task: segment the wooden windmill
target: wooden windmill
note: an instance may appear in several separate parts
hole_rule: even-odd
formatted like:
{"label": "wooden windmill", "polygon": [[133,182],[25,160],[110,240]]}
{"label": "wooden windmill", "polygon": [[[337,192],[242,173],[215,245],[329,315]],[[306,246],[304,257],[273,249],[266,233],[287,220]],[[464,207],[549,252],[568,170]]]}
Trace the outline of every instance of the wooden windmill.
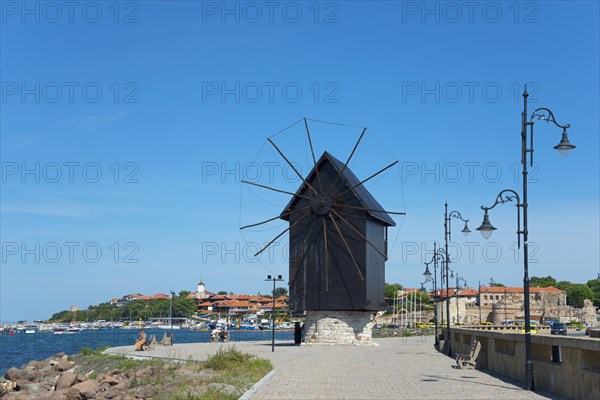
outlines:
{"label": "wooden windmill", "polygon": [[302,176],[272,140],[268,140],[300,178],[302,182],[296,193],[288,192],[247,181],[245,183],[289,194],[293,196],[279,216],[254,224],[242,227],[242,229],[281,219],[289,222],[289,227],[279,234],[255,255],[259,254],[289,230],[290,250],[289,280],[290,290],[289,308],[294,311],[317,310],[374,311],[384,309],[385,262],[387,258],[387,229],[396,224],[388,214],[405,214],[401,212],[385,211],[364,186],[366,182],[395,165],[396,161],[361,181],[354,174],[347,166],[366,132],[365,127],[345,164],[326,151],[316,160],[308,126],[305,118],[305,125],[313,161],[313,167],[306,177]]}

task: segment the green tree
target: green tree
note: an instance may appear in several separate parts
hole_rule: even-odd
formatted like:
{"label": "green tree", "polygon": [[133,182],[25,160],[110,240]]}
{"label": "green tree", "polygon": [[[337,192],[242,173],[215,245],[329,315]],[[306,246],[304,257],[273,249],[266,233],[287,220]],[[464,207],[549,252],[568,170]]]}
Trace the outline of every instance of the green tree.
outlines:
{"label": "green tree", "polygon": [[221,295],[228,295],[228,292],[226,291],[220,291],[216,294]]}
{"label": "green tree", "polygon": [[546,277],[538,277],[534,276],[530,278],[530,286],[533,287],[545,287],[556,286],[558,282],[551,276],[549,275]]}
{"label": "green tree", "polygon": [[185,317],[190,318],[196,311],[196,303],[193,299],[181,298],[175,298],[173,304],[173,313],[175,317]]}
{"label": "green tree", "polygon": [[505,287],[505,285],[501,283],[495,281],[493,277],[491,277],[489,282],[489,286],[492,287]]}
{"label": "green tree", "polygon": [[586,284],[576,284],[572,291],[571,296],[571,304],[575,307],[580,308],[584,306],[584,300],[587,299],[593,301],[594,293],[590,287]]}
{"label": "green tree", "polygon": [[282,287],[277,287],[274,292],[274,297],[277,298],[288,294],[288,290],[286,288]]}
{"label": "green tree", "polygon": [[391,283],[385,283],[384,286],[384,295],[387,299],[392,300],[395,298],[396,294],[398,291],[403,289],[403,287],[401,284],[397,283],[389,284]]}
{"label": "green tree", "polygon": [[188,296],[191,292],[187,290],[182,290],[178,293],[178,297],[184,298]]}
{"label": "green tree", "polygon": [[578,284],[567,281],[561,281],[557,283],[557,288],[565,291],[567,296],[567,304],[577,308],[583,307],[585,299],[593,300],[594,296],[594,293],[590,287],[586,284]]}
{"label": "green tree", "polygon": [[593,302],[594,306],[599,307],[600,307],[600,278],[595,278],[597,279],[592,279],[587,282],[587,286],[592,290],[593,294],[593,298],[591,299]]}

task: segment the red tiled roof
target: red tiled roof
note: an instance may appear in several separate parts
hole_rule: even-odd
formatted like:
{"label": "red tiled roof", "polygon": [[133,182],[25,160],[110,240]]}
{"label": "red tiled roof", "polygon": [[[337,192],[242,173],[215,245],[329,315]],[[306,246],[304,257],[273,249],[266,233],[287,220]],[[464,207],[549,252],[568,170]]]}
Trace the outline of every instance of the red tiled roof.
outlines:
{"label": "red tiled roof", "polygon": [[476,290],[472,288],[466,288],[468,289],[460,290],[458,294],[460,296],[477,296],[478,293],[477,290]]}
{"label": "red tiled roof", "polygon": [[226,300],[222,301],[219,301],[214,303],[215,306],[220,307],[229,307],[227,308],[236,307],[250,307],[250,303],[246,301],[230,300]]}
{"label": "red tiled roof", "polygon": [[[523,287],[483,287],[482,285],[481,290],[482,293],[523,293]],[[540,293],[544,292],[555,293],[559,293],[561,294],[566,292],[554,287],[530,287],[530,293]]]}
{"label": "red tiled roof", "polygon": [[272,298],[270,298],[259,296],[253,296],[248,300],[251,302],[261,303],[268,302],[272,302]]}
{"label": "red tiled roof", "polygon": [[232,295],[228,296],[232,299],[239,300],[248,300],[252,298],[254,296],[241,294],[239,295]]}
{"label": "red tiled roof", "polygon": [[223,300],[228,300],[230,299],[229,296],[225,295],[213,295],[215,296],[210,296],[210,299],[214,301]]}
{"label": "red tiled roof", "polygon": [[[445,298],[446,296],[447,298],[446,289],[439,289],[437,292],[437,296]],[[455,295],[455,290],[456,289],[450,288],[448,292],[448,293],[450,297]]]}

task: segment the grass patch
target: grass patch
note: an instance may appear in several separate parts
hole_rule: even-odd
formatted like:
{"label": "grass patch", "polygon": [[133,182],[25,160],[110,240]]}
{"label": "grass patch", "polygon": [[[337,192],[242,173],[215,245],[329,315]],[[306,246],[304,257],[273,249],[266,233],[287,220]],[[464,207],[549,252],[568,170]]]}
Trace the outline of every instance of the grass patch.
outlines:
{"label": "grass patch", "polygon": [[154,359],[136,360],[128,358],[124,356],[106,354],[102,352],[108,347],[102,347],[97,349],[83,348],[79,354],[69,356],[69,359],[74,362],[79,366],[79,370],[84,374],[93,371],[93,374],[104,373],[110,370],[117,369],[127,372],[146,367],[161,366],[165,364],[165,361],[161,359]]}
{"label": "grass patch", "polygon": [[219,378],[214,381],[238,387],[242,390],[246,390],[272,370],[273,366],[269,360],[258,358],[254,355],[242,352],[238,350],[234,346],[224,350],[221,349],[214,355],[210,357],[204,362],[204,366],[220,372]]}
{"label": "grass patch", "polygon": [[103,354],[104,348],[97,349],[83,348],[79,354],[71,356],[76,365],[78,373],[85,374],[91,378],[117,370],[119,375],[128,377],[128,383],[125,391],[133,396],[150,396],[155,400],[188,400],[237,399],[254,384],[265,376],[273,367],[269,360],[258,358],[254,355],[242,352],[233,347],[223,348],[203,362],[195,362],[190,359],[180,364],[171,364],[161,359],[150,359],[138,360],[116,355]]}
{"label": "grass patch", "polygon": [[219,349],[216,354],[209,357],[204,363],[206,367],[217,371],[236,369],[255,358],[255,356],[247,353],[244,353],[236,349],[235,346],[233,346],[224,350],[223,348]]}
{"label": "grass patch", "polygon": [[107,355],[103,353],[109,347],[105,346],[96,349],[92,349],[88,347],[86,347],[82,348],[79,354],[83,356],[92,356],[103,357],[107,356]]}

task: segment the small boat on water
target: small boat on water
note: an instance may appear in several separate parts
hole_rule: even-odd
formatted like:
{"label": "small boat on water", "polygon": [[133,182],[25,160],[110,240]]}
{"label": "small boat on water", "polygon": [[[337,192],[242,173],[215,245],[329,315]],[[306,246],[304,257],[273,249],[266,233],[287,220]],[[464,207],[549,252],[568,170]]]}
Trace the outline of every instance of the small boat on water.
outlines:
{"label": "small boat on water", "polygon": [[181,329],[181,326],[179,325],[172,325],[172,326],[169,324],[152,324],[151,329],[162,329],[169,330],[172,328],[173,330],[177,330]]}
{"label": "small boat on water", "polygon": [[54,328],[53,333],[56,334],[65,334],[66,330],[67,329],[60,327],[56,327],[58,328]]}
{"label": "small boat on water", "polygon": [[241,330],[259,330],[259,327],[256,325],[249,323],[243,323],[245,324],[241,324],[238,329]]}

